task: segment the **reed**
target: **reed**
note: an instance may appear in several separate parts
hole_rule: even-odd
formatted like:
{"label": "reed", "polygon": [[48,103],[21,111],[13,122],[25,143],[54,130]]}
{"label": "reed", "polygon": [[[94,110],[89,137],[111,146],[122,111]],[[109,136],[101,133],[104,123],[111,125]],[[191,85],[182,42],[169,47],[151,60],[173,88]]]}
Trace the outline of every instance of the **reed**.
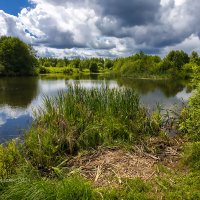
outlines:
{"label": "reed", "polygon": [[78,86],[69,86],[67,92],[62,92],[57,96],[52,98],[48,97],[44,98],[42,107],[37,110],[35,116],[35,120],[32,128],[25,136],[25,144],[27,156],[36,166],[47,167],[58,164],[63,158],[65,156],[73,155],[82,150],[88,150],[92,148],[96,148],[101,145],[115,145],[121,143],[132,144],[146,135],[154,135],[159,133],[159,128],[160,124],[153,118],[152,118],[145,108],[141,107],[138,95],[133,90],[125,88],[117,89],[110,89],[105,86],[88,90]]}

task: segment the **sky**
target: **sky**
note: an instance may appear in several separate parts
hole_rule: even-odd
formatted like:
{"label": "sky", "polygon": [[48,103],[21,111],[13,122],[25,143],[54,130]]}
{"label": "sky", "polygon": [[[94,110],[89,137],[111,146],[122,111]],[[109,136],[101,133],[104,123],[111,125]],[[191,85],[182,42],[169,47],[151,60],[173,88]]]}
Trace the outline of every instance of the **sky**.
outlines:
{"label": "sky", "polygon": [[150,54],[156,54],[162,57],[166,55],[170,50],[183,50],[188,53],[195,51],[200,52],[200,26],[199,22],[200,14],[200,0],[0,0],[0,35],[14,36],[18,37],[35,48],[39,56],[56,57],[67,57],[71,58],[78,57],[104,57],[113,58],[131,55],[140,51]]}

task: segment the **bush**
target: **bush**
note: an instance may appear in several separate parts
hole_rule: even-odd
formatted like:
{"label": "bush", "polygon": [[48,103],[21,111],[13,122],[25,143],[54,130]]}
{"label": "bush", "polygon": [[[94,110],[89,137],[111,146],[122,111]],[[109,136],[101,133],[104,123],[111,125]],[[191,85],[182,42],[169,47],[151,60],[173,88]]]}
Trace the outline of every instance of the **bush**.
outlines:
{"label": "bush", "polygon": [[50,73],[50,71],[47,67],[41,66],[39,68],[39,73],[41,74],[45,74]]}
{"label": "bush", "polygon": [[200,142],[192,142],[194,143],[190,143],[186,145],[184,152],[183,159],[184,163],[190,167],[191,168],[195,170],[200,170]]}
{"label": "bush", "polygon": [[17,169],[19,166],[21,158],[21,155],[19,150],[17,146],[15,141],[13,141],[6,144],[4,144],[0,145],[0,178],[3,179],[9,178],[11,175],[16,174],[17,170]]}
{"label": "bush", "polygon": [[186,132],[189,138],[195,141],[200,141],[200,86],[199,84],[195,93],[190,99],[189,104],[189,108],[183,112],[182,113],[184,116],[180,125],[180,129],[185,132]]}
{"label": "bush", "polygon": [[185,79],[192,78],[194,74],[194,69],[198,66],[196,64],[192,63],[188,63],[184,65],[183,64],[181,75],[181,77]]}
{"label": "bush", "polygon": [[98,73],[99,71],[98,66],[96,62],[91,62],[89,68],[91,73]]}

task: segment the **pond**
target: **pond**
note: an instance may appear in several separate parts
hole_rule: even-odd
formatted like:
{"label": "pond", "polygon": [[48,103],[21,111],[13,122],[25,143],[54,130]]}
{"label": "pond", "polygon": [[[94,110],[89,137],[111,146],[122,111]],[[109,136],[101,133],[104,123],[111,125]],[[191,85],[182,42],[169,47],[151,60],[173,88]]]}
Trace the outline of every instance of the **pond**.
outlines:
{"label": "pond", "polygon": [[183,103],[187,101],[191,94],[191,92],[188,88],[186,83],[182,81],[160,80],[138,79],[107,77],[99,75],[93,75],[73,77],[66,77],[62,75],[44,75],[39,77],[11,77],[13,78],[3,77],[0,78],[0,143],[12,138],[15,138],[22,134],[31,124],[33,117],[33,110],[41,106],[44,95],[52,96],[57,95],[59,91],[63,91],[67,90],[68,85],[77,83],[86,88],[101,87],[103,83],[107,85],[111,88],[124,87],[129,87],[134,89],[139,94],[141,103],[150,109],[154,109],[159,102],[163,109],[170,109],[175,106],[179,106]]}

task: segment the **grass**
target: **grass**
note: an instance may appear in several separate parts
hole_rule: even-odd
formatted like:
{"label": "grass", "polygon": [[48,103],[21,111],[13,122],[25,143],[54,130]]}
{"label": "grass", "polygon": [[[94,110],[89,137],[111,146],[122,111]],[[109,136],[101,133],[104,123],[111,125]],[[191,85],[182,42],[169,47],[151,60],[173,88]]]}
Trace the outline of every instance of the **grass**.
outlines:
{"label": "grass", "polygon": [[69,67],[40,67],[39,72],[42,74],[50,74],[48,73],[53,74],[75,74],[79,73],[79,69],[74,68],[67,66]]}
{"label": "grass", "polygon": [[194,170],[200,170],[200,121],[200,85],[198,85],[196,89],[196,91],[190,99],[189,106],[182,111],[181,117],[180,130],[181,130],[186,133],[186,138],[190,141],[185,145],[183,161],[185,164]]}
{"label": "grass", "polygon": [[6,144],[1,144],[0,147],[0,179],[4,179],[9,178],[10,175],[12,174],[16,174],[17,171],[16,170],[21,161],[21,155],[19,150],[17,146],[15,141],[13,141]]}
{"label": "grass", "polygon": [[82,178],[80,177],[70,177],[62,180],[56,180],[58,181],[52,180],[39,179],[33,180],[20,180],[9,186],[6,189],[1,195],[1,199],[8,200],[45,200],[43,199],[50,200],[65,200],[63,199],[72,200],[87,200],[92,199],[93,195],[93,192],[91,184]]}
{"label": "grass", "polygon": [[21,178],[10,184],[4,187],[3,191],[0,191],[0,195],[1,199],[8,200],[41,200],[45,199],[50,200],[97,200],[101,199],[108,200],[120,200],[124,199],[131,200],[138,200],[142,199],[146,200],[163,199],[171,199],[189,200],[193,199],[195,200],[200,198],[199,183],[200,185],[199,173],[190,173],[186,175],[180,174],[182,173],[176,174],[168,172],[167,171],[165,175],[159,176],[155,179],[151,181],[144,181],[138,178],[134,179],[123,179],[121,186],[96,187],[90,182],[83,178],[78,175],[75,175],[59,179],[34,178],[26,179]]}
{"label": "grass", "polygon": [[[39,73],[42,74],[61,74],[76,75],[81,73],[82,74],[89,74],[91,73],[89,69],[85,69],[81,70],[80,69],[69,66],[63,67],[45,67],[43,66],[39,68]],[[110,72],[110,70],[106,69],[102,70],[98,70],[100,71],[96,74],[105,74]]]}
{"label": "grass", "polygon": [[189,138],[193,141],[200,141],[200,84],[199,84],[196,89],[196,91],[190,99],[189,105],[188,108],[184,109],[182,112],[182,122],[180,125],[180,127],[181,131],[185,132]]}
{"label": "grass", "polygon": [[42,179],[32,180],[21,180],[7,187],[5,191],[1,193],[1,199],[8,200],[58,200],[96,200],[101,199],[110,200],[133,199],[137,200],[142,199],[146,200],[149,199],[153,199],[152,189],[149,184],[145,183],[141,179],[126,180],[122,187],[119,189],[110,187],[108,188],[99,188],[97,189],[93,187],[91,183],[82,178],[78,176],[70,177],[60,180],[54,181],[56,180],[46,180]]}
{"label": "grass", "polygon": [[160,123],[156,117],[151,117],[145,108],[140,106],[138,95],[130,89],[111,89],[104,87],[88,90],[77,86],[69,86],[67,93],[61,93],[56,97],[52,98],[46,97],[44,99],[43,105],[36,113],[36,118],[32,129],[25,136],[24,143],[26,155],[31,161],[33,165],[39,166],[46,169],[57,166],[61,161],[65,157],[76,154],[80,151],[87,150],[101,146],[115,145],[123,143],[132,145],[141,139],[148,135],[159,135]]}

